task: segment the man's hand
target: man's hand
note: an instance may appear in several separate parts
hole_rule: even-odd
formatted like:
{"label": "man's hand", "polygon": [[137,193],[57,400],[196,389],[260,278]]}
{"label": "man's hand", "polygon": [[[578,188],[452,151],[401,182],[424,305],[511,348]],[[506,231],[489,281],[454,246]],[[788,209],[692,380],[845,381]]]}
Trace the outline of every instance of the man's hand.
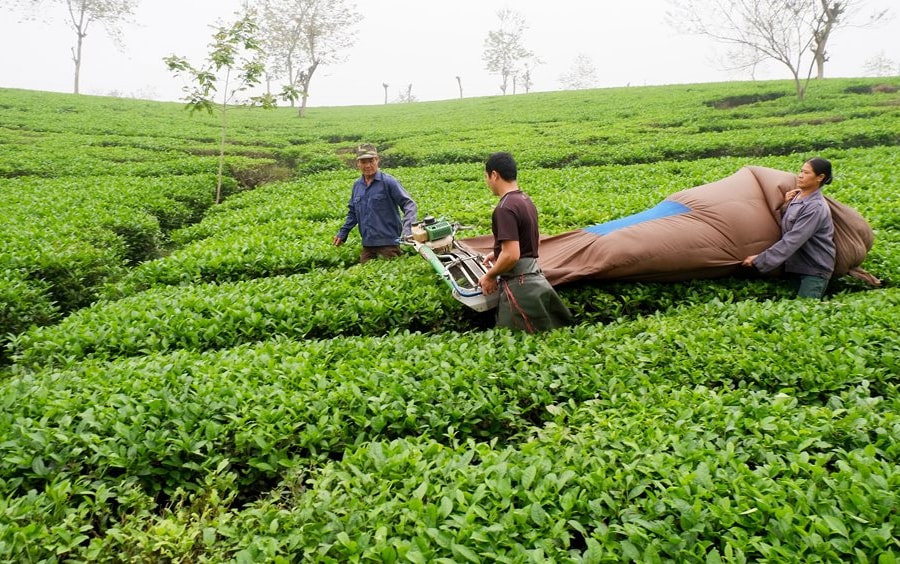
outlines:
{"label": "man's hand", "polygon": [[341,246],[344,242],[344,240],[337,236],[335,236],[333,240],[333,244],[336,248],[337,247]]}
{"label": "man's hand", "polygon": [[753,262],[758,255],[752,255],[747,257],[741,262],[742,266],[749,267],[753,267]]}
{"label": "man's hand", "polygon": [[479,280],[477,285],[481,287],[483,293],[487,295],[493,293],[497,290],[498,286],[497,278],[494,276],[489,274],[485,274]]}
{"label": "man's hand", "polygon": [[508,271],[514,267],[520,256],[520,249],[518,240],[505,240],[501,242],[501,250],[499,256],[495,256],[494,252],[489,253],[483,260],[484,265],[489,269],[486,274],[479,279],[478,284],[481,287],[484,294],[491,294],[497,290],[498,284],[497,277]]}
{"label": "man's hand", "polygon": [[[497,290],[497,279],[495,275],[486,274],[479,279],[477,284],[482,290],[483,294],[491,294]],[[488,270],[493,266],[494,260],[494,253],[492,252],[482,258],[482,263]]]}

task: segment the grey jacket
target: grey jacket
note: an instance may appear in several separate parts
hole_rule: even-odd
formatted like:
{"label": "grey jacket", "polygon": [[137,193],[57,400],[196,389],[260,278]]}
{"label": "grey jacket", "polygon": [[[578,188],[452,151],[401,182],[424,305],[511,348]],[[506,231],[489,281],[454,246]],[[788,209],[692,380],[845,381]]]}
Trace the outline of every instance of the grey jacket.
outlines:
{"label": "grey jacket", "polygon": [[752,264],[763,273],[772,271],[783,264],[785,272],[831,278],[835,264],[834,229],[830,209],[820,189],[804,198],[794,198],[784,209],[781,223],[782,233],[781,239],[757,256]]}

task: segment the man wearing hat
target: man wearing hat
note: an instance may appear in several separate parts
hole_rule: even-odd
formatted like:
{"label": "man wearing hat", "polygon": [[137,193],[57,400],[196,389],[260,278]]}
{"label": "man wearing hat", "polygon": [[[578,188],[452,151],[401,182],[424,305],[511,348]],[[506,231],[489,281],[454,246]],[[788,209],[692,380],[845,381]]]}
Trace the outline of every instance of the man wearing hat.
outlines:
{"label": "man wearing hat", "polygon": [[357,166],[363,175],[353,183],[346,221],[333,240],[334,246],[340,246],[346,241],[350,231],[358,224],[363,248],[360,258],[361,263],[377,257],[392,258],[402,254],[399,244],[400,238],[411,235],[411,228],[417,217],[417,205],[396,178],[379,170],[377,149],[373,144],[362,144],[357,148],[356,157]]}

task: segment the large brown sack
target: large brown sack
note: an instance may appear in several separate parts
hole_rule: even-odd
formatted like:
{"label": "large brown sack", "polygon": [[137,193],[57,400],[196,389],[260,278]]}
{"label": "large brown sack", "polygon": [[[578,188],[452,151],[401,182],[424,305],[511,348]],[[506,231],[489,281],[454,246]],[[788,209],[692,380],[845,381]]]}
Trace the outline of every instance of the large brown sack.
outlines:
{"label": "large brown sack", "polygon": [[860,267],[874,243],[874,233],[864,218],[855,210],[826,195],[831,212],[834,225],[834,240],[836,248],[836,260],[834,277],[847,274],[864,281],[872,285],[879,286],[881,281]]}
{"label": "large brown sack", "polygon": [[[784,201],[784,193],[796,187],[796,175],[766,167],[746,166],[727,178],[675,193],[655,207],[638,214],[554,236],[541,236],[539,263],[550,283],[555,286],[580,280],[675,281],[723,277],[748,271],[740,264],[745,257],[759,253],[780,239],[780,209]],[[875,284],[878,280],[858,268],[871,248],[874,236],[867,222],[854,210],[829,198],[833,214],[837,255],[834,277],[849,273]],[[481,254],[488,254],[494,245],[491,235],[460,240],[462,244]]]}

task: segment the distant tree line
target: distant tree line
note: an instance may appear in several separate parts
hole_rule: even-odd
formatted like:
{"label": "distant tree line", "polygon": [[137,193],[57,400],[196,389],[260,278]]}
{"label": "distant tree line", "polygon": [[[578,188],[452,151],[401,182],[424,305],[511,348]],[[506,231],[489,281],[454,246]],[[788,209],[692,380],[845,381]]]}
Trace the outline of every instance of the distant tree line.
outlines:
{"label": "distant tree line", "polygon": [[[874,26],[888,17],[887,8],[864,13],[866,0],[668,0],[672,8],[667,15],[670,25],[683,32],[702,35],[732,47],[727,56],[730,68],[751,71],[765,61],[774,61],[786,67],[793,77],[798,97],[803,98],[814,71],[817,78],[822,78],[829,55],[828,46],[835,32],[842,28]],[[279,99],[298,106],[298,116],[304,116],[314,77],[322,66],[342,63],[354,41],[354,29],[363,18],[347,0],[245,0],[237,19],[253,19],[253,48],[261,68],[260,81],[264,82],[265,94],[255,98],[256,102],[272,105]],[[45,8],[55,5],[76,37],[71,49],[74,68],[74,92],[79,93],[84,44],[89,31],[100,25],[118,45],[123,41],[122,25],[131,21],[141,0],[7,0],[5,5],[13,10],[24,9],[35,19],[52,18]],[[500,94],[529,92],[533,86],[532,70],[543,62],[526,45],[527,23],[522,14],[509,8],[497,11],[498,25],[488,32],[483,45],[482,59],[485,70],[499,78]],[[583,52],[576,57],[571,68],[559,76],[559,83],[566,89],[597,87],[597,67]],[[883,74],[896,66],[883,55],[866,63],[868,73]],[[398,102],[416,101],[411,82],[397,97]],[[456,75],[460,98],[463,97],[462,78]],[[386,104],[388,100],[388,83],[383,83]]]}

